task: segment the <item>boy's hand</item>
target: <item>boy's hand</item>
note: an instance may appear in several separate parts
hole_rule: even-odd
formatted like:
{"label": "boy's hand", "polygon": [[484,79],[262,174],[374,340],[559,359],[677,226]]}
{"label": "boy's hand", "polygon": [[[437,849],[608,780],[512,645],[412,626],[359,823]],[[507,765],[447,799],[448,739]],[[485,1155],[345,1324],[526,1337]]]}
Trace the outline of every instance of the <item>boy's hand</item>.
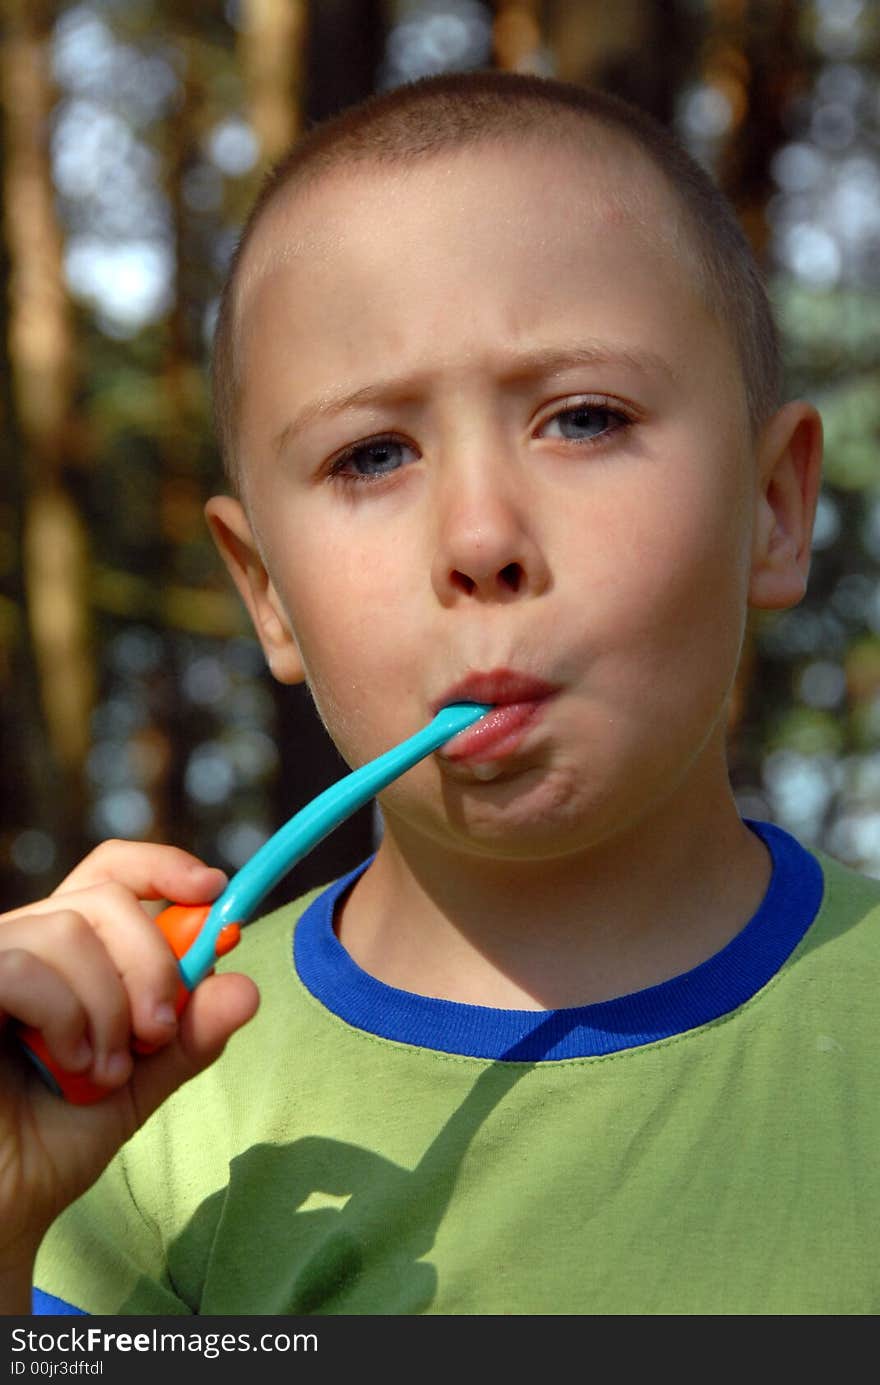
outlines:
{"label": "boy's hand", "polygon": [[[47,899],[0,916],[0,1277],[31,1260],[52,1220],[93,1182],[116,1151],[172,1091],[218,1057],[231,1034],[255,1014],[259,998],[254,982],[242,975],[211,976],[198,986],[178,1022],[173,1011],[179,978],[175,957],[141,901],[169,900],[182,904],[209,903],[226,884],[223,874],[174,847],[111,840],[90,853]],[[18,1048],[13,1032],[16,1022],[40,1030],[52,1056],[64,1069],[84,1074],[112,1090],[106,1099],[89,1106],[75,1106],[50,1093]],[[162,1047],[150,1057],[132,1060],[131,1044],[134,1038]]]}

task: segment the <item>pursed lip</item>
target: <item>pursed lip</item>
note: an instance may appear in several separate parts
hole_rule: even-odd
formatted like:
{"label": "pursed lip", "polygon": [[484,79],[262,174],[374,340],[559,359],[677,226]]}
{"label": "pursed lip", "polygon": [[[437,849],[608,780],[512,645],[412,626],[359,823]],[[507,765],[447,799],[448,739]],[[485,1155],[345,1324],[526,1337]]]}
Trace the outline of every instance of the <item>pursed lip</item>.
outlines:
{"label": "pursed lip", "polygon": [[439,698],[431,703],[432,714],[436,714],[441,708],[455,702],[470,701],[501,706],[513,703],[539,701],[551,696],[559,691],[559,687],[537,677],[507,669],[500,669],[490,672],[473,672],[452,686]]}
{"label": "pursed lip", "polygon": [[452,702],[473,701],[492,705],[492,710],[472,726],[455,737],[444,746],[440,754],[449,761],[477,764],[497,761],[514,752],[543,710],[547,701],[560,691],[559,687],[535,676],[508,669],[498,669],[490,672],[473,672],[449,688],[432,706],[434,712]]}

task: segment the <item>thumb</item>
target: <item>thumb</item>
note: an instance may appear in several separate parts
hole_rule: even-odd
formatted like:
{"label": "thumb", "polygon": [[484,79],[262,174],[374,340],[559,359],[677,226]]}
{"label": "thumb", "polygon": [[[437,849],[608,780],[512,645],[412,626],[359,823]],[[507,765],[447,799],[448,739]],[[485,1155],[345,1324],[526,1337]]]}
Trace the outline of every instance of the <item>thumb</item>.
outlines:
{"label": "thumb", "polygon": [[251,978],[240,973],[226,973],[208,977],[197,986],[181,1015],[176,1039],[151,1056],[137,1059],[129,1083],[139,1126],[176,1089],[212,1063],[221,1055],[230,1037],[253,1017],[259,1006],[259,992]]}

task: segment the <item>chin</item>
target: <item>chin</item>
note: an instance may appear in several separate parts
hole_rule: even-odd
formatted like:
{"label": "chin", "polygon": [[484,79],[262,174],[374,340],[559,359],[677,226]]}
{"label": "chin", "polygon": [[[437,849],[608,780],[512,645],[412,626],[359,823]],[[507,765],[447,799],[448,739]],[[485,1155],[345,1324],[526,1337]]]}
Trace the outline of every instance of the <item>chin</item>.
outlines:
{"label": "chin", "polygon": [[548,859],[582,847],[584,837],[590,835],[589,826],[592,810],[584,795],[582,781],[569,770],[552,770],[532,768],[508,777],[503,774],[488,783],[445,782],[443,794],[446,830],[479,854],[488,853],[507,859]]}

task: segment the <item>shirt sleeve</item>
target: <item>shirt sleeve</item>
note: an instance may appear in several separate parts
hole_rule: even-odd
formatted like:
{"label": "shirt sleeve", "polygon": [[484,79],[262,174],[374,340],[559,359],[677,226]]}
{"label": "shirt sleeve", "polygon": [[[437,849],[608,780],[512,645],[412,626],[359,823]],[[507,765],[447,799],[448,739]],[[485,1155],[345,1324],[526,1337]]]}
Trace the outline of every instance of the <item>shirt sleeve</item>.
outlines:
{"label": "shirt sleeve", "polygon": [[32,1314],[57,1316],[64,1315],[83,1315],[83,1310],[63,1300],[34,1287],[32,1291]]}
{"label": "shirt sleeve", "polygon": [[128,1182],[124,1148],[90,1189],[54,1221],[41,1245],[34,1270],[34,1313],[129,1314],[180,1315],[195,1311],[177,1293],[168,1273],[165,1250],[159,1228],[139,1209]]}

